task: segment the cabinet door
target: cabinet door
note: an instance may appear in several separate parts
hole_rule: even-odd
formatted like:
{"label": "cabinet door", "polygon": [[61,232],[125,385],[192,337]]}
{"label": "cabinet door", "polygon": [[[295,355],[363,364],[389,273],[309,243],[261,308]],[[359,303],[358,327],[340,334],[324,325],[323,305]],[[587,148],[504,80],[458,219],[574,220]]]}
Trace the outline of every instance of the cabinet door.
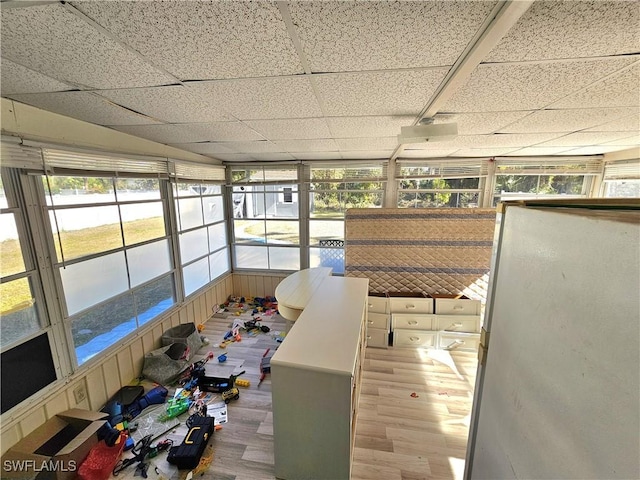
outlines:
{"label": "cabinet door", "polygon": [[389,314],[373,313],[368,313],[367,326],[368,328],[389,329]]}
{"label": "cabinet door", "polygon": [[479,300],[465,299],[435,298],[435,314],[461,315],[480,315],[481,302]]}
{"label": "cabinet door", "polygon": [[389,334],[388,330],[379,329],[375,328],[370,328],[367,332],[367,347],[388,348],[388,342]]}
{"label": "cabinet door", "polygon": [[439,330],[457,332],[480,333],[480,316],[464,315],[435,315],[436,323],[435,330]]}
{"label": "cabinet door", "polygon": [[392,297],[388,299],[392,313],[427,313],[425,314],[433,313],[433,298],[407,297]]}
{"label": "cabinet door", "polygon": [[436,347],[436,338],[437,332],[429,332],[414,330],[397,330],[393,336],[393,347]]}
{"label": "cabinet door", "polygon": [[438,335],[438,348],[445,350],[476,351],[478,350],[480,339],[480,334],[474,333],[461,333],[439,332]]}
{"label": "cabinet door", "polygon": [[404,329],[419,330],[435,330],[434,325],[435,315],[425,315],[403,314],[392,314],[392,330]]}
{"label": "cabinet door", "polygon": [[384,313],[388,313],[388,298],[384,297],[369,296],[367,300],[367,310],[370,312]]}

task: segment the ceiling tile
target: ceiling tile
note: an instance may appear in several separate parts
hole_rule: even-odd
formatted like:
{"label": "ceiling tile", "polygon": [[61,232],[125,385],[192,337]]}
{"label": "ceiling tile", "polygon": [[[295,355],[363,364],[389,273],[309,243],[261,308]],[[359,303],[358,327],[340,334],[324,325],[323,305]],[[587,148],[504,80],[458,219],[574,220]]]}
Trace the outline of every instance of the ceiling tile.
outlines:
{"label": "ceiling tile", "polygon": [[245,162],[249,163],[254,159],[248,154],[236,154],[222,153],[220,154],[216,154],[215,158],[222,161],[227,162]]}
{"label": "ceiling tile", "polygon": [[292,161],[296,159],[292,154],[286,153],[280,152],[282,153],[252,153],[251,156],[253,160],[258,161]]}
{"label": "ceiling tile", "polygon": [[563,1],[559,0],[543,1],[535,1],[517,23],[488,55],[485,61],[503,61],[557,59],[617,55],[640,52],[640,10],[636,1],[605,1],[601,0]]}
{"label": "ceiling tile", "polygon": [[640,131],[640,112],[624,117],[619,118],[607,123],[602,124],[587,130],[591,131],[630,131],[635,132]]}
{"label": "ceiling tile", "polygon": [[400,153],[399,158],[433,158],[444,157],[455,154],[459,149],[454,147],[454,148],[447,148],[417,149],[405,149]]}
{"label": "ceiling tile", "polygon": [[397,135],[392,137],[352,138],[340,138],[335,140],[341,151],[352,151],[375,150],[394,150],[398,145]]}
{"label": "ceiling tile", "polygon": [[8,97],[23,103],[45,110],[99,125],[140,125],[158,123],[153,119],[136,113],[116,105],[107,100],[89,92],[77,91],[61,92],[28,94],[8,95]]}
{"label": "ceiling tile", "polygon": [[136,2],[128,1],[111,1],[107,2],[81,2],[77,7],[112,33],[150,60],[153,64],[163,68],[183,80],[231,78],[286,75],[303,73],[302,67],[275,2],[195,1]]}
{"label": "ceiling tile", "polygon": [[342,158],[345,159],[351,159],[355,160],[362,159],[381,159],[388,160],[392,154],[394,150],[380,150],[378,151],[373,150],[369,151],[345,151],[341,152]]}
{"label": "ceiling tile", "polygon": [[232,152],[253,154],[258,153],[264,153],[283,152],[281,148],[270,141],[263,140],[259,141],[237,142],[226,142],[225,146],[229,148]]}
{"label": "ceiling tile", "polygon": [[557,155],[567,151],[570,147],[539,147],[529,147],[513,151],[504,155],[511,156],[538,156]]}
{"label": "ceiling tile", "polygon": [[225,121],[234,120],[231,116],[221,110],[219,106],[212,102],[205,96],[199,95],[189,88],[181,85],[165,86],[130,89],[104,90],[97,93],[121,105],[157,119],[170,123],[204,123],[216,121]]}
{"label": "ceiling tile", "polygon": [[187,84],[198,95],[206,97],[210,101],[240,120],[269,119],[318,118],[322,116],[322,112],[307,77],[282,77],[276,78],[219,81],[209,82],[191,82]]}
{"label": "ceiling tile", "polygon": [[478,66],[464,86],[454,94],[441,110],[447,112],[473,112],[519,110],[530,110],[543,108],[588,85],[612,72],[631,64],[635,59],[623,57],[608,59],[569,61],[546,63],[524,64],[485,64]]}
{"label": "ceiling tile", "polygon": [[541,132],[571,132],[595,126],[617,118],[628,116],[634,113],[635,108],[596,108],[592,109],[548,110],[538,111],[502,129],[500,133]]}
{"label": "ceiling tile", "polygon": [[566,135],[538,144],[541,147],[545,146],[556,147],[577,147],[597,145],[617,140],[626,137],[630,137],[629,132],[577,132]]}
{"label": "ceiling tile", "polygon": [[402,126],[411,126],[416,119],[416,116],[406,115],[408,116],[380,116],[338,117],[327,117],[326,120],[334,138],[381,137],[391,136],[399,134]]}
{"label": "ceiling tile", "polygon": [[506,155],[514,150],[513,148],[481,148],[477,149],[461,149],[456,152],[456,157],[490,157]]}
{"label": "ceiling tile", "polygon": [[214,123],[185,124],[142,125],[140,126],[114,126],[115,129],[138,136],[162,143],[188,143],[213,141],[238,141],[263,140],[260,136],[244,125],[239,122],[216,122]]}
{"label": "ceiling tile", "polygon": [[340,2],[289,2],[289,9],[304,51],[313,72],[355,71],[452,65],[457,59],[496,3],[492,1],[474,2],[463,1],[417,2]]}
{"label": "ceiling tile", "polygon": [[599,146],[590,146],[567,150],[562,154],[571,155],[595,155],[609,153],[611,152],[624,150],[630,148],[627,146],[597,145]]}
{"label": "ceiling tile", "polygon": [[437,142],[436,148],[448,148],[446,147],[469,148],[502,147],[521,148],[543,142],[559,136],[561,136],[557,133],[534,134],[499,134],[459,136],[452,140]]}
{"label": "ceiling tile", "polygon": [[0,85],[2,95],[26,93],[34,93],[64,91],[73,89],[76,87],[61,82],[15,63],[2,57],[1,62],[1,80]]}
{"label": "ceiling tile", "polygon": [[293,139],[304,139],[327,138],[331,137],[327,123],[324,119],[318,118],[305,118],[307,119],[275,120],[250,120],[243,122],[258,132],[266,138],[270,140]]}
{"label": "ceiling tile", "polygon": [[58,80],[92,88],[111,88],[145,86],[174,83],[174,78],[159,71],[144,61],[140,57],[99,31],[77,16],[67,10],[61,3],[23,8],[3,9],[1,19],[2,56],[22,65]]}
{"label": "ceiling tile", "polygon": [[223,153],[235,153],[229,147],[225,146],[227,143],[211,142],[200,142],[198,143],[180,143],[170,144],[170,146],[181,149],[205,155],[209,155]]}
{"label": "ceiling tile", "polygon": [[636,109],[640,104],[640,62],[633,67],[611,77],[598,82],[579,92],[571,95],[553,104],[553,108],[600,107],[636,106]]}
{"label": "ceiling tile", "polygon": [[396,115],[411,115],[416,116],[421,111],[442,81],[448,70],[444,68],[434,68],[416,71],[372,72],[314,76],[314,80],[323,102],[328,116]]}
{"label": "ceiling tile", "polygon": [[458,126],[458,134],[463,135],[486,134],[493,133],[510,124],[530,114],[532,111],[518,111],[510,112],[506,111],[503,112],[465,113],[450,114],[444,113],[439,113],[435,116],[434,123],[438,124],[455,122]]}
{"label": "ceiling tile", "polygon": [[290,153],[298,160],[338,160],[343,158],[340,152],[294,152]]}
{"label": "ceiling tile", "polygon": [[312,139],[308,140],[281,140],[273,142],[283,150],[280,151],[293,152],[316,151],[324,152],[331,151],[331,152],[338,151],[338,147],[336,143],[333,139]]}

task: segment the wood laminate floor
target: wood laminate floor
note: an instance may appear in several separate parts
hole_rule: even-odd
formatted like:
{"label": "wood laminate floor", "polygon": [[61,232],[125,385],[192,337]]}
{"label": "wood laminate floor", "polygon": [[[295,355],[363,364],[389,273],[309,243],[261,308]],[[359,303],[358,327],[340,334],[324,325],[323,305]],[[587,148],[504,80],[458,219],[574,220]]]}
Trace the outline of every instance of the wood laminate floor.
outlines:
{"label": "wood laminate floor", "polygon": [[[474,353],[420,349],[383,349],[367,348],[363,366],[363,373],[357,425],[352,480],[378,480],[456,479],[462,478],[477,361]],[[224,367],[247,372],[241,377],[251,381],[250,388],[240,388],[240,398],[228,406],[229,422],[215,433],[210,444],[213,448],[213,459],[208,469],[198,478],[216,480],[251,480],[274,479],[273,420],[271,409],[271,384],[269,376],[258,386],[260,360],[266,349],[275,349],[278,345],[272,333],[285,330],[285,321],[278,315],[262,319],[272,332],[252,337],[244,336],[241,342],[231,344],[226,348],[228,359]],[[217,356],[224,351],[217,347],[235,314],[216,315],[207,321],[203,333],[212,343],[199,350],[201,356],[212,350]],[[166,462],[166,453],[152,459],[147,477],[152,480],[184,480],[187,472],[177,470]],[[178,444],[184,436],[187,428],[183,424],[167,435]],[[116,478],[134,480],[134,468],[130,467]]]}

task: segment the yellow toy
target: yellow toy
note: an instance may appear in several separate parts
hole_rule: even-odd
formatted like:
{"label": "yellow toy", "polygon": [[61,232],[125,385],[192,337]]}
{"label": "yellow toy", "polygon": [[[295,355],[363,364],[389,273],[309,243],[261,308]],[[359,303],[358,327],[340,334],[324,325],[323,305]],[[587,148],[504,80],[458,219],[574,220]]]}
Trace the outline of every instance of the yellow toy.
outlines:
{"label": "yellow toy", "polygon": [[236,385],[243,387],[249,387],[250,385],[250,381],[245,379],[236,379],[235,382]]}

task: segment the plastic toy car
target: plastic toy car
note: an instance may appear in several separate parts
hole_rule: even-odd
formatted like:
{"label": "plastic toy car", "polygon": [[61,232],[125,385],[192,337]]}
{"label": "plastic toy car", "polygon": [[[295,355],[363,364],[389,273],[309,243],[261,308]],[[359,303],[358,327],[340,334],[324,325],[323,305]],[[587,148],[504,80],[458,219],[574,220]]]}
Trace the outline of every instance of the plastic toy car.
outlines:
{"label": "plastic toy car", "polygon": [[237,400],[239,397],[239,389],[235,387],[232,388],[222,393],[222,397],[225,403],[226,404],[230,403],[232,399],[233,400]]}

